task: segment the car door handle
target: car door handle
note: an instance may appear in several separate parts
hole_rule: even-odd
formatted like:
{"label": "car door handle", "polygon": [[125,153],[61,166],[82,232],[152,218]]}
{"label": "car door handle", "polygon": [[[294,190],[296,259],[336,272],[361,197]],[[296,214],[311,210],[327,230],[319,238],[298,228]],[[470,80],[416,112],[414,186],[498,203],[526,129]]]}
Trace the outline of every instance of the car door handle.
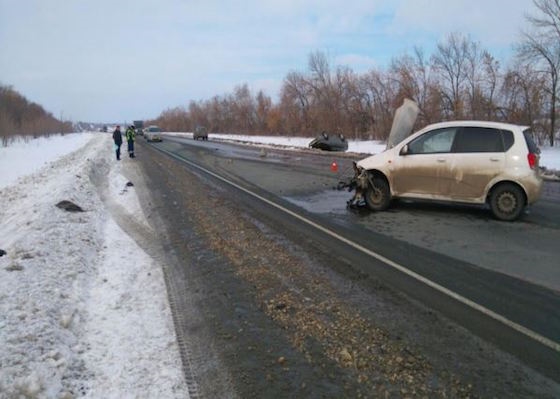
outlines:
{"label": "car door handle", "polygon": [[438,160],[437,158],[437,162],[441,163],[445,163],[447,161],[443,158],[439,158]]}
{"label": "car door handle", "polygon": [[490,161],[493,162],[498,162],[501,160],[498,158],[490,158]]}

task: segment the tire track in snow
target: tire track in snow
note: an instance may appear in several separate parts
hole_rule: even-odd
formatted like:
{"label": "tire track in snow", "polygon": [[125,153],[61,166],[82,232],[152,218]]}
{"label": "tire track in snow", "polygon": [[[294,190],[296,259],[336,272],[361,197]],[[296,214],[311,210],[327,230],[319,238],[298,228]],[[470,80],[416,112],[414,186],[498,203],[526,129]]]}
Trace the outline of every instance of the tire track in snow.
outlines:
{"label": "tire track in snow", "polygon": [[[108,178],[111,167],[108,163],[104,162],[91,169],[90,178],[95,186],[102,201],[105,205],[111,216],[122,230],[127,234],[158,264],[162,267],[168,300],[175,330],[175,334],[183,367],[183,373],[189,394],[189,398],[196,399],[201,397],[199,391],[192,353],[190,349],[191,343],[188,337],[180,332],[186,330],[186,321],[181,312],[178,303],[180,292],[173,281],[165,253],[160,243],[161,237],[160,233],[147,224],[135,218],[124,209],[122,205],[113,200],[109,192],[109,185]],[[130,180],[136,181],[135,186],[142,187],[142,179],[137,166],[135,164],[125,172],[134,177]]]}

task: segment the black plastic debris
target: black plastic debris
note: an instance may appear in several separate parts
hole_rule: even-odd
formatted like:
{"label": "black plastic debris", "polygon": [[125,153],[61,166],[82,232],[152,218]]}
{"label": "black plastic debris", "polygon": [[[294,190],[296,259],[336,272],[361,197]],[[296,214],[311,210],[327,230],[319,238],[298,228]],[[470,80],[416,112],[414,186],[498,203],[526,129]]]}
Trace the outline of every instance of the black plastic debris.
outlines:
{"label": "black plastic debris", "polygon": [[1,257],[7,254],[5,250],[0,249],[0,257]]}
{"label": "black plastic debris", "polygon": [[23,266],[17,263],[12,263],[12,264],[5,268],[5,270],[10,272],[13,271],[21,271],[24,269]]}
{"label": "black plastic debris", "polygon": [[84,211],[81,207],[70,201],[64,200],[56,204],[57,207],[66,211],[71,212],[84,212]]}
{"label": "black plastic debris", "polygon": [[134,186],[132,182],[130,182],[130,181],[126,183],[126,186],[129,187]]}

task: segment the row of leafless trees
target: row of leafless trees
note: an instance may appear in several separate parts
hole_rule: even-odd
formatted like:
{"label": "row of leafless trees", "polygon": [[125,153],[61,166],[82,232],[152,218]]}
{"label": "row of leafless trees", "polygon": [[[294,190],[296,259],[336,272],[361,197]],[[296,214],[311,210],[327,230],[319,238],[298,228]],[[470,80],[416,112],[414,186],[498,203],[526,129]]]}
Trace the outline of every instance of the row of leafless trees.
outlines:
{"label": "row of leafless trees", "polygon": [[385,139],[389,131],[394,111],[406,96],[417,102],[421,110],[418,126],[443,120],[474,119],[504,121],[532,126],[539,139],[553,144],[557,130],[558,76],[560,68],[560,0],[533,0],[539,15],[526,17],[532,31],[523,33],[522,42],[517,46],[515,59],[506,67],[502,66],[491,53],[465,35],[453,33],[438,45],[434,53],[428,56],[418,47],[411,53],[394,59],[387,69],[374,69],[359,75],[346,66],[333,67],[322,52],[310,53],[307,72],[289,72],[282,83],[279,99],[275,102],[263,92],[252,93],[246,84],[238,86],[232,93],[164,111],[155,121],[168,131],[192,131],[196,125],[205,125],[213,132],[225,132],[294,135],[313,135],[323,130],[344,132],[349,137]]}
{"label": "row of leafless trees", "polygon": [[4,146],[9,142],[11,138],[18,136],[37,136],[58,133],[70,132],[72,128],[71,124],[67,122],[63,123],[44,110],[40,105],[29,101],[15,90],[8,86],[0,85],[0,140]]}

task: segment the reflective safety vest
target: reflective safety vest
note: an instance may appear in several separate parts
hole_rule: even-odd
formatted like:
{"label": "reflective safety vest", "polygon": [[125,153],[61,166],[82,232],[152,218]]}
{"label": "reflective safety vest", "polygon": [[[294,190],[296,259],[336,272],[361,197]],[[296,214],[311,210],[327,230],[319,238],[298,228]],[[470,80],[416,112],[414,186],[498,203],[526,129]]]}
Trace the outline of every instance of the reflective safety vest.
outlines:
{"label": "reflective safety vest", "polygon": [[135,134],[134,130],[129,128],[129,129],[126,130],[126,137],[127,141],[134,141],[135,139]]}

